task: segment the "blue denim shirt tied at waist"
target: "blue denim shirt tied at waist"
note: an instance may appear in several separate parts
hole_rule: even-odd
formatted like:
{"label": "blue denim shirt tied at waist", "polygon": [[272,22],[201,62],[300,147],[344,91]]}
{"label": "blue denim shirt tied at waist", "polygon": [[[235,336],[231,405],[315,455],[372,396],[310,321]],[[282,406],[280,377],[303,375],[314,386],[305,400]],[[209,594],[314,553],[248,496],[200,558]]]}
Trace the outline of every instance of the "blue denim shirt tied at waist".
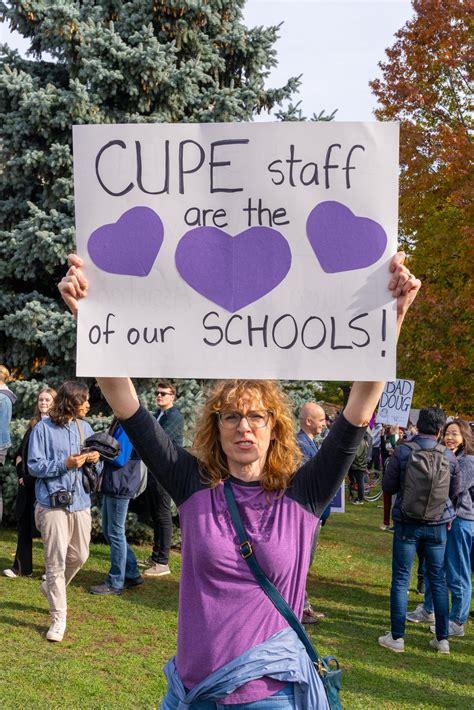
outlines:
{"label": "blue denim shirt tied at waist", "polygon": [[[81,449],[81,436],[76,421],[69,422],[63,426],[58,426],[50,418],[41,420],[34,428],[31,433],[28,452],[28,468],[31,475],[37,478],[35,489],[36,497],[39,504],[45,507],[51,507],[50,495],[62,489],[73,491],[73,503],[67,508],[71,513],[89,508],[91,504],[90,495],[84,491],[82,469],[67,470],[65,462],[69,455],[79,453]],[[80,424],[83,434],[83,441],[94,432],[87,422],[81,419]],[[98,462],[95,466],[99,472],[102,468],[102,462]]]}
{"label": "blue denim shirt tied at waist", "polygon": [[324,687],[301,641],[292,629],[286,628],[272,636],[264,642],[250,649],[212,673],[190,691],[186,691],[176,668],[174,656],[165,666],[164,670],[169,685],[180,702],[175,710],[188,710],[192,704],[201,701],[217,702],[248,682],[266,676],[281,681],[294,684],[295,710],[329,710],[328,704]]}

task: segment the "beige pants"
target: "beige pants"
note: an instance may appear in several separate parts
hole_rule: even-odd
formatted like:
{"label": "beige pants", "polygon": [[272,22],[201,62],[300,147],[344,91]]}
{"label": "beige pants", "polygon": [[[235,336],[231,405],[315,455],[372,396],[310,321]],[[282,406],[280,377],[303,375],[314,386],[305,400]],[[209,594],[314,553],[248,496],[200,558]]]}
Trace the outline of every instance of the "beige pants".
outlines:
{"label": "beige pants", "polygon": [[88,558],[91,533],[91,516],[90,509],[74,512],[70,512],[61,508],[47,508],[37,504],[35,510],[35,521],[43,541],[47,591],[49,610],[52,618],[66,618],[67,610],[66,587],[74,577]]}

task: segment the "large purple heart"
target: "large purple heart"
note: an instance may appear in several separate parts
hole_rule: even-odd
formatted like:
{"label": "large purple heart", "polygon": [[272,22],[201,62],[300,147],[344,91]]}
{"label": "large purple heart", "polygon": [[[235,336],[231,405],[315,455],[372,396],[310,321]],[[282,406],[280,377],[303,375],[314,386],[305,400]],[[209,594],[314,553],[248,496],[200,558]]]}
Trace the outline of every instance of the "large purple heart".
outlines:
{"label": "large purple heart", "polygon": [[322,268],[327,273],[334,273],[365,268],[377,262],[384,252],[387,244],[387,236],[380,224],[368,218],[358,217],[346,206],[336,201],[326,201],[317,205],[311,212],[307,220],[306,229],[308,238]]}
{"label": "large purple heart", "polygon": [[135,207],[123,213],[116,223],[106,224],[95,230],[90,236],[87,246],[89,254],[92,260],[100,269],[109,273],[136,276],[147,276],[150,272],[162,244],[164,231],[162,222],[158,214],[148,207]]}
{"label": "large purple heart", "polygon": [[200,227],[191,230],[182,237],[178,245],[175,256],[176,267],[182,278],[197,292],[229,311],[234,312],[256,301],[274,289],[285,277],[291,267],[291,251],[285,238],[276,230],[265,227],[253,227],[233,236],[220,229],[213,227]]}

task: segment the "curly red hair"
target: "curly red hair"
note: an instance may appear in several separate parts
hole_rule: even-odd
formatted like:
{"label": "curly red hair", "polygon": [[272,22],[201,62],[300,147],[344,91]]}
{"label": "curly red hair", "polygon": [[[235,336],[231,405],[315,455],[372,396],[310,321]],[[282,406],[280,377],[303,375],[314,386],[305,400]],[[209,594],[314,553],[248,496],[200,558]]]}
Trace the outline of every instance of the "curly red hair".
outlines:
{"label": "curly red hair", "polygon": [[250,397],[262,403],[263,407],[272,412],[270,420],[273,431],[273,437],[270,443],[261,480],[262,487],[268,491],[281,491],[286,489],[301,461],[301,455],[295,434],[294,422],[290,406],[286,396],[275,382],[266,380],[226,380],[216,384],[214,388],[209,392],[196,428],[193,450],[204,472],[204,476],[211,486],[215,486],[230,476],[227,458],[221,446],[217,413],[224,408],[241,408],[243,399]]}

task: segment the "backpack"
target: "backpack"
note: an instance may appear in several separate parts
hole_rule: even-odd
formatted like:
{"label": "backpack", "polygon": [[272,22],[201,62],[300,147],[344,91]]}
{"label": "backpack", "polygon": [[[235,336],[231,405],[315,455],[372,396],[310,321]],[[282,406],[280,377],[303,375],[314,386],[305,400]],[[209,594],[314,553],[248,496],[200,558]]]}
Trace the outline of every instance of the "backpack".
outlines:
{"label": "backpack", "polygon": [[436,522],[441,519],[448,499],[451,480],[450,463],[446,453],[446,447],[439,444],[429,449],[423,449],[417,442],[405,442],[401,446],[410,449],[405,468],[401,496],[401,511],[404,517],[425,522]]}
{"label": "backpack", "polygon": [[111,466],[106,469],[104,466],[104,474],[102,486],[102,491],[109,495],[134,499],[143,493],[147,486],[147,469],[144,463],[137,457],[136,452],[133,456],[133,447],[127,435],[118,420],[114,419],[109,431],[120,444],[121,449],[119,455],[111,462]]}
{"label": "backpack", "polygon": [[132,456],[123,467],[118,468],[107,462],[104,465],[102,481],[101,492],[113,497],[133,499],[139,496],[145,490],[147,483],[147,468],[141,459]]}
{"label": "backpack", "polygon": [[145,464],[140,460],[140,472],[139,485],[133,496],[133,500],[144,493],[147,487],[148,479],[148,470]]}
{"label": "backpack", "polygon": [[120,452],[112,462],[112,465],[118,468],[122,467],[127,463],[131,456],[133,447],[121,425],[117,419],[114,420],[109,430],[109,434],[115,438],[120,443]]}

